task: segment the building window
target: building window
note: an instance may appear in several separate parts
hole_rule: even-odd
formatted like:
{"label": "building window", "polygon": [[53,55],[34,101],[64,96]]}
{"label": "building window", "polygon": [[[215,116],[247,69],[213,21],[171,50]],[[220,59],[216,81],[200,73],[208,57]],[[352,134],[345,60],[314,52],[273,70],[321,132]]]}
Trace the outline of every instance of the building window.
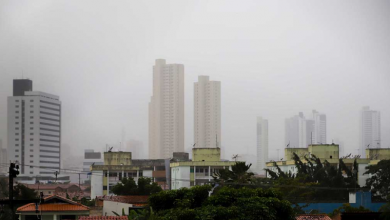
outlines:
{"label": "building window", "polygon": [[15,124],[19,124],[19,122],[15,122]]}
{"label": "building window", "polygon": [[34,135],[34,133],[30,133],[30,135]]}
{"label": "building window", "polygon": [[20,106],[18,105],[14,106],[17,108]]}
{"label": "building window", "polygon": [[29,106],[32,108],[35,106],[31,105]]}
{"label": "building window", "polygon": [[19,150],[15,150],[15,152],[19,152]]}
{"label": "building window", "polygon": [[19,102],[19,100],[15,100],[15,102]]}
{"label": "building window", "polygon": [[32,144],[30,144],[30,146],[35,146]]}
{"label": "building window", "polygon": [[30,161],[30,163],[33,163],[33,161]]}
{"label": "building window", "polygon": [[30,172],[30,174],[33,174],[33,172]]}
{"label": "building window", "polygon": [[15,133],[15,135],[19,135],[19,133]]}
{"label": "building window", "polygon": [[19,111],[15,111],[15,113],[19,113]]}
{"label": "building window", "polygon": [[34,102],[34,100],[30,100],[30,102]]}
{"label": "building window", "polygon": [[30,157],[33,157],[33,155],[30,155]]}
{"label": "building window", "polygon": [[19,139],[15,139],[15,141],[19,141]]}
{"label": "building window", "polygon": [[30,124],[34,124],[34,122],[30,122]]}
{"label": "building window", "polygon": [[33,141],[35,139],[31,138],[30,141]]}
{"label": "building window", "polygon": [[16,126],[15,130],[19,130],[18,126],[17,128]]}
{"label": "building window", "polygon": [[30,111],[30,113],[34,113],[34,111]]}
{"label": "building window", "polygon": [[35,117],[31,116],[30,119],[33,119]]}
{"label": "building window", "polygon": [[18,115],[17,117],[16,115],[15,119],[19,119]]}
{"label": "building window", "polygon": [[30,152],[33,152],[33,149],[30,149]]}
{"label": "building window", "polygon": [[19,155],[14,156],[17,157],[19,157]]}
{"label": "building window", "polygon": [[30,127],[30,130],[33,130],[33,127]]}
{"label": "building window", "polygon": [[19,144],[15,144],[15,146],[19,146]]}

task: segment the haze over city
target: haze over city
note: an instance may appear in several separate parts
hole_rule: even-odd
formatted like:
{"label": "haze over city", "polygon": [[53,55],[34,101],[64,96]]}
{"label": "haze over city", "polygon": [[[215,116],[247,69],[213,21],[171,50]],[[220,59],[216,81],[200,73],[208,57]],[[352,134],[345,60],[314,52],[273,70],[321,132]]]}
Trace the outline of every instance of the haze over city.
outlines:
{"label": "haze over city", "polygon": [[33,80],[34,90],[59,95],[62,103],[62,145],[69,146],[73,155],[82,155],[85,149],[105,150],[106,143],[118,150],[130,139],[141,141],[143,145],[142,157],[148,157],[148,105],[152,92],[152,67],[157,59],[164,59],[169,63],[184,64],[185,74],[185,149],[188,153],[194,144],[193,129],[194,84],[200,75],[209,75],[210,79],[221,82],[222,150],[225,158],[230,159],[233,154],[256,154],[256,119],[258,115],[269,120],[269,156],[276,159],[277,149],[285,148],[284,133],[285,119],[302,112],[309,118],[313,109],[325,114],[327,118],[327,140],[329,144],[334,139],[342,140],[345,147],[344,152],[356,154],[359,147],[359,112],[364,105],[381,112],[382,147],[390,147],[390,42],[389,37],[390,3],[386,1],[358,1],[358,5],[343,1],[286,1],[282,2],[236,1],[126,1],[119,2],[93,1],[38,1],[0,1],[0,137],[3,141],[3,146],[7,146],[7,97],[12,95],[12,80],[26,78]]}

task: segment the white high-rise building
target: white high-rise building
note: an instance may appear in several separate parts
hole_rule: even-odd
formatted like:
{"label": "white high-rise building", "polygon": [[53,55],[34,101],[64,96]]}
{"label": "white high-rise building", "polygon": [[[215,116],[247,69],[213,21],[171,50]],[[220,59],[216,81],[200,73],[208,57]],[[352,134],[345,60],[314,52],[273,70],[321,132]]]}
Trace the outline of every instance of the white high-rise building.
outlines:
{"label": "white high-rise building", "polygon": [[173,157],[173,152],[184,152],[184,69],[184,65],[180,64],[166,64],[166,61],[162,59],[157,59],[153,68],[153,94],[149,106],[149,158],[154,159],[165,159]]}
{"label": "white high-rise building", "polygon": [[306,120],[302,112],[299,113],[299,114],[285,120],[285,145],[290,147],[297,148],[304,148],[308,147],[309,144],[311,144],[311,133],[314,126],[312,120]]}
{"label": "white high-rise building", "polygon": [[315,110],[313,110],[314,129],[314,134],[312,135],[313,139],[313,144],[326,144],[327,142],[327,128],[326,115],[320,113]]}
{"label": "white high-rise building", "polygon": [[221,146],[221,83],[218,81],[210,81],[208,76],[198,76],[198,82],[194,82],[194,137],[195,147],[204,148],[213,148]]}
{"label": "white high-rise building", "polygon": [[32,81],[27,79],[14,80],[13,91],[13,96],[8,97],[8,160],[17,163],[20,167],[19,171],[21,176],[43,176],[47,175],[54,176],[54,171],[59,171],[60,167],[61,125],[61,103],[58,96],[52,95],[47,93],[32,91]]}
{"label": "white high-rise building", "polygon": [[263,117],[258,117],[257,120],[257,169],[260,175],[261,174],[265,174],[266,162],[268,162],[268,120],[261,118]]}
{"label": "white high-rise building", "polygon": [[318,113],[317,111],[313,110],[313,119],[306,119],[301,111],[298,116],[297,115],[290,118],[286,119],[285,124],[285,142],[286,146],[298,148],[306,148],[312,144],[321,144],[319,143],[325,144],[327,143],[326,136],[326,115]]}
{"label": "white high-rise building", "polygon": [[370,148],[380,148],[381,146],[381,133],[380,112],[378,111],[370,110],[369,106],[364,106],[366,107],[363,107],[361,112],[360,127],[360,142],[361,142],[359,155],[360,153],[363,159],[366,155],[365,153],[365,149],[369,147]]}

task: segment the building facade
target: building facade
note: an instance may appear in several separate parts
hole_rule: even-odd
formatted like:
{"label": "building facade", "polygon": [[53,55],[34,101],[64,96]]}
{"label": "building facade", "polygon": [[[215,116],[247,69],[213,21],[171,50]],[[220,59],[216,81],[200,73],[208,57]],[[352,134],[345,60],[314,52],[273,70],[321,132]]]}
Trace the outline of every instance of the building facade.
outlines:
{"label": "building facade", "polygon": [[257,120],[257,171],[261,174],[265,174],[266,162],[268,162],[268,120],[261,118],[263,117],[258,117]]}
{"label": "building facade", "polygon": [[83,170],[84,171],[90,171],[90,166],[93,165],[102,165],[104,164],[104,160],[101,152],[94,152],[94,150],[90,149],[86,149],[84,152]]}
{"label": "building facade", "polygon": [[231,169],[231,166],[237,162],[231,161],[221,161],[220,148],[193,148],[192,153],[192,161],[178,161],[170,163],[171,173],[171,189],[179,189],[184,187],[189,188],[196,185],[202,185],[207,184],[213,181],[212,173],[220,171],[219,170],[227,168]]}
{"label": "building facade", "polygon": [[364,106],[366,107],[363,107],[361,112],[360,127],[360,148],[359,153],[362,157],[366,157],[365,150],[367,148],[381,148],[381,124],[380,113],[379,111],[371,110],[368,106]]}
{"label": "building facade", "polygon": [[326,115],[318,112],[315,110],[313,110],[314,129],[314,133],[312,137],[313,140],[312,141],[313,144],[326,144],[327,142],[327,124]]}
{"label": "building facade", "polygon": [[60,167],[61,137],[61,103],[58,96],[42,92],[32,91],[32,81],[27,79],[14,80],[13,89],[13,96],[8,97],[8,160],[15,162],[20,166],[20,172],[21,176],[43,176],[48,175],[53,176],[55,171],[59,171]]}
{"label": "building facade", "polygon": [[0,175],[4,175],[8,173],[9,170],[8,169],[9,166],[6,165],[9,164],[7,152],[7,151],[8,150],[3,148],[2,139],[0,139]]}
{"label": "building facade", "polygon": [[104,165],[92,165],[90,169],[91,171],[91,198],[95,198],[97,196],[112,195],[111,188],[119,182],[120,182],[122,178],[133,178],[136,183],[140,177],[145,177],[150,178],[164,189],[169,189],[169,184],[167,183],[166,160],[162,159],[143,160],[141,159],[132,159],[132,152],[104,152]]}
{"label": "building facade", "polygon": [[201,148],[215,148],[221,146],[221,83],[218,81],[210,81],[208,76],[198,76],[198,82],[194,83],[194,143],[196,147]]}
{"label": "building facade", "polygon": [[157,59],[153,68],[153,94],[149,106],[149,159],[172,158],[173,152],[180,152],[184,151],[184,65],[180,64],[166,64],[166,61],[162,59]]}

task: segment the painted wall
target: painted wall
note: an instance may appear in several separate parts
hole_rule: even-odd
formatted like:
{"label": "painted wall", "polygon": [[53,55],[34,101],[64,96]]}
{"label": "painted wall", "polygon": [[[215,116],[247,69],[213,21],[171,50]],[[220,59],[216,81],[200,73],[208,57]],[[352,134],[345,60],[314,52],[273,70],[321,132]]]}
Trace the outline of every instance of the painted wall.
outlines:
{"label": "painted wall", "polygon": [[[350,200],[351,202],[356,201],[355,203],[348,203],[353,207],[357,207],[362,206],[374,212],[377,212],[381,206],[385,204],[386,203],[372,203],[371,196],[371,192],[357,192],[356,195],[353,193],[350,194]],[[310,203],[308,207],[302,208],[307,212],[308,212],[312,210],[317,210],[321,213],[330,213],[344,204],[342,203]],[[302,206],[307,204],[305,203],[299,203]]]}
{"label": "painted wall", "polygon": [[122,209],[124,209],[125,214],[128,215],[129,213],[129,207],[132,207],[132,204],[123,203],[117,202],[107,201],[103,201],[103,216],[116,216],[113,212],[113,211],[119,214],[120,215],[122,215]]}
{"label": "painted wall", "polygon": [[103,171],[92,171],[91,180],[91,198],[95,198],[97,196],[102,196],[103,194]]}
{"label": "painted wall", "polygon": [[195,161],[220,161],[221,155],[220,148],[193,148],[192,151],[192,160]]}

